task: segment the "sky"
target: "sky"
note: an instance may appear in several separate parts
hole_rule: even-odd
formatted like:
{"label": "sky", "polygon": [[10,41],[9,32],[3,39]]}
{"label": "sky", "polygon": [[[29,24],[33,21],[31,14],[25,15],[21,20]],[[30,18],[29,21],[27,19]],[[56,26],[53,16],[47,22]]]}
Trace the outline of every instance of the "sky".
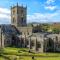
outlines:
{"label": "sky", "polygon": [[20,6],[24,5],[22,6],[27,6],[27,21],[28,23],[33,22],[46,23],[47,23],[51,22],[49,23],[54,22],[60,22],[60,0],[1,0],[0,3],[0,24],[10,24],[11,22],[11,16],[10,18],[11,14],[10,12],[11,12],[10,8],[12,7],[10,6],[15,6],[17,3],[17,1]]}

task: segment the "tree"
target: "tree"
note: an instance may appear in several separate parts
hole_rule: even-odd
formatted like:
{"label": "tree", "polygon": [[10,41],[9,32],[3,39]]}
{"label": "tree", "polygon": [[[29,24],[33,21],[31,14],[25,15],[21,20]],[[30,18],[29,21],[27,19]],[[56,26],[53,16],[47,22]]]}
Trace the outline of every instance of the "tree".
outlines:
{"label": "tree", "polygon": [[60,29],[54,28],[52,32],[55,33],[57,33],[57,35],[60,31]]}

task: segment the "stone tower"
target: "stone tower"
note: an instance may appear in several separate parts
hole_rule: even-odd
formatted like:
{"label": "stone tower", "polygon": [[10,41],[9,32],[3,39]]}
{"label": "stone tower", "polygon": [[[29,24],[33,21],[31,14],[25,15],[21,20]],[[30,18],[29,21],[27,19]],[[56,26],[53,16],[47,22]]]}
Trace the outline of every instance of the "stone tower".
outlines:
{"label": "stone tower", "polygon": [[11,8],[11,24],[17,27],[21,27],[26,26],[26,21],[27,11],[27,7],[19,6],[17,2],[17,5],[12,7]]}

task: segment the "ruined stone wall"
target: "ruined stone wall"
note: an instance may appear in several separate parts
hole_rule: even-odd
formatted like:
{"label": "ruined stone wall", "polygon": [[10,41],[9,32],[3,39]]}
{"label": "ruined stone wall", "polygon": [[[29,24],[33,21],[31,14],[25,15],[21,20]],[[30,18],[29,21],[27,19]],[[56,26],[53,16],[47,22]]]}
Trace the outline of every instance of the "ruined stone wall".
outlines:
{"label": "ruined stone wall", "polygon": [[32,27],[17,27],[17,28],[22,34],[23,35],[31,35],[32,33]]}

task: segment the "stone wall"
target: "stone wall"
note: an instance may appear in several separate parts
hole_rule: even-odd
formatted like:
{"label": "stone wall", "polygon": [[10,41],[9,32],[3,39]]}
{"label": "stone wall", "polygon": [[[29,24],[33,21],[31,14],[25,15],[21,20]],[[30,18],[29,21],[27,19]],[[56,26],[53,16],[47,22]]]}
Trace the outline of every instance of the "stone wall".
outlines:
{"label": "stone wall", "polygon": [[17,27],[17,28],[22,34],[23,35],[32,35],[32,27]]}

